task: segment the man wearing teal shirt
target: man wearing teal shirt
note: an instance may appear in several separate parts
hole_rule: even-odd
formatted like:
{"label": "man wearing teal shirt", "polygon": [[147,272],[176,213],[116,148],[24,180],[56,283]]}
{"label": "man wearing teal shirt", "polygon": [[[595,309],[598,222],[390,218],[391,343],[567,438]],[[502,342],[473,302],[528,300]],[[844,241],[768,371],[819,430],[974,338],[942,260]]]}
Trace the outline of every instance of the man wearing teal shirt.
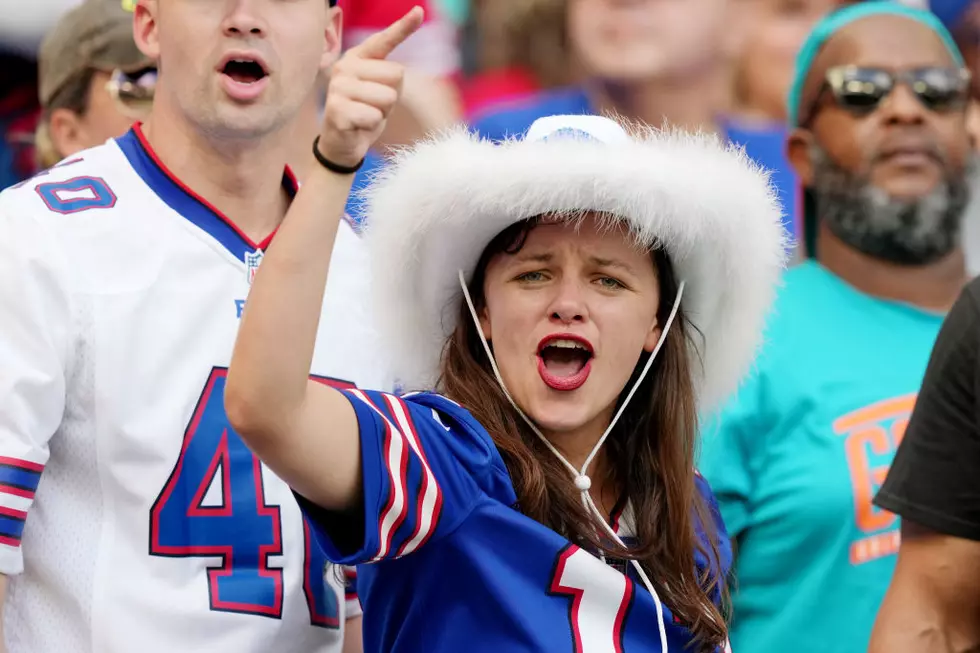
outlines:
{"label": "man wearing teal shirt", "polygon": [[707,429],[699,467],[716,492],[728,531],[737,542],[731,642],[733,650],[808,653],[865,653],[876,613],[892,573],[899,542],[898,517],[871,505],[905,430],[938,328],[967,278],[959,238],[961,214],[966,203],[971,146],[966,129],[965,103],[968,80],[952,39],[933,15],[889,2],[865,2],[840,10],[817,25],[800,54],[789,109],[792,127],[787,153],[805,188],[806,261],[787,274],[767,330],[767,341],[755,372],[726,411]]}

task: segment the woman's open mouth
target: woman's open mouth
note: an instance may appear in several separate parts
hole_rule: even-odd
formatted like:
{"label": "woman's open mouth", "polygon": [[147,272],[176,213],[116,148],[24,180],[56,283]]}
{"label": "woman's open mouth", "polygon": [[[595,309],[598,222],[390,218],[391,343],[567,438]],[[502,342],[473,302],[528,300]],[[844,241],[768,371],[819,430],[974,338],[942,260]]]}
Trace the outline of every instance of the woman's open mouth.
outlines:
{"label": "woman's open mouth", "polygon": [[570,334],[555,334],[545,337],[538,345],[538,371],[545,384],[552,389],[560,391],[571,391],[579,388],[586,382],[591,370],[591,361],[594,355],[592,345],[586,339]]}

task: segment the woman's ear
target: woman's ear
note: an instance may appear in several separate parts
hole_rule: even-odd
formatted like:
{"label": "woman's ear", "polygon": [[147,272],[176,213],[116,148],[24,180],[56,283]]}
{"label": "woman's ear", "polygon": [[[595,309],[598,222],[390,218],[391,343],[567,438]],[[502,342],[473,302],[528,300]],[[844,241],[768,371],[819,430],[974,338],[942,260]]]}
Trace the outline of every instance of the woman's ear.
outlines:
{"label": "woman's ear", "polygon": [[655,321],[647,335],[645,340],[643,350],[651,354],[659,342],[662,332],[662,330],[657,321]]}
{"label": "woman's ear", "polygon": [[488,308],[484,306],[478,311],[481,330],[483,331],[484,337],[488,342],[492,339],[491,330],[491,325]]}
{"label": "woman's ear", "polygon": [[58,108],[52,111],[49,118],[48,129],[50,139],[59,157],[68,157],[88,147],[90,142],[84,125],[78,115],[70,109]]}

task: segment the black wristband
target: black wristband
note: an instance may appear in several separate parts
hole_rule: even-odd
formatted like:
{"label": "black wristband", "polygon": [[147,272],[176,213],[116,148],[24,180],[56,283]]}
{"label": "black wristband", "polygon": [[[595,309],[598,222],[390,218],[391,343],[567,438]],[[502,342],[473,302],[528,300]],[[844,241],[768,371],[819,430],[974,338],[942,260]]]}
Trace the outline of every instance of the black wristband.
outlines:
{"label": "black wristband", "polygon": [[320,138],[318,135],[313,142],[313,153],[318,163],[328,170],[337,174],[344,175],[354,174],[364,165],[365,158],[352,167],[342,166],[332,162],[325,157],[320,151],[318,147]]}

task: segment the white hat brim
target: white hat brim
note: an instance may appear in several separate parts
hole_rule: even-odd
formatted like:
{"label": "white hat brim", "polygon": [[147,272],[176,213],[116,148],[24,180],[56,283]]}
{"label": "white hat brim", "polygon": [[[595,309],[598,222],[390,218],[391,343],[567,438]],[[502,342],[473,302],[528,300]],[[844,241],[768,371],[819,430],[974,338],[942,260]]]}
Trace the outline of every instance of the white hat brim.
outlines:
{"label": "white hat brim", "polygon": [[750,160],[741,149],[708,135],[634,127],[627,138],[615,143],[578,139],[490,143],[460,128],[418,144],[397,154],[366,189],[367,225],[365,237],[372,256],[375,301],[384,358],[406,390],[432,389],[438,380],[441,354],[447,338],[454,331],[462,297],[457,271],[463,269],[468,281],[483,250],[498,233],[516,222],[547,213],[595,211],[623,217],[644,244],[659,243],[667,249],[678,277],[687,282],[681,310],[701,334],[691,334],[692,352],[704,363],[695,380],[701,410],[714,408],[734,390],[752,362],[760,342],[763,325],[786,259],[787,245],[779,201],[766,171]]}

